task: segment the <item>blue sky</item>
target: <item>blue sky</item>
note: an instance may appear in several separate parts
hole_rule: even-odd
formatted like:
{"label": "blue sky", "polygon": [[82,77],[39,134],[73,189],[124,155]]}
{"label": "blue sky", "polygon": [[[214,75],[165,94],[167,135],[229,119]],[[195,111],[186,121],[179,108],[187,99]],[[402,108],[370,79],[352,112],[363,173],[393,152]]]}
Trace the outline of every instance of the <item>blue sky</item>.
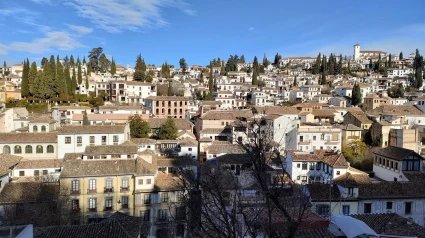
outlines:
{"label": "blue sky", "polygon": [[425,54],[425,1],[421,0],[398,1],[392,0],[330,0],[320,1],[314,0],[294,1],[272,0],[261,1],[257,0],[18,0],[1,0],[0,5],[0,62],[17,63],[27,58],[38,63],[43,56],[48,57],[52,54],[62,56],[71,55],[83,57],[93,47],[103,47],[106,54],[115,58],[117,63],[134,65],[136,57],[140,52],[147,63],[160,64],[166,61],[177,66],[180,58],[184,57],[188,64],[206,65],[212,58],[220,57],[225,60],[232,54],[245,55],[246,60],[252,60],[255,55],[261,59],[265,53],[271,61],[278,51],[282,56],[317,56],[318,53],[352,55],[354,43],[359,43],[364,50],[381,50],[397,54],[402,50],[406,56],[418,47]]}

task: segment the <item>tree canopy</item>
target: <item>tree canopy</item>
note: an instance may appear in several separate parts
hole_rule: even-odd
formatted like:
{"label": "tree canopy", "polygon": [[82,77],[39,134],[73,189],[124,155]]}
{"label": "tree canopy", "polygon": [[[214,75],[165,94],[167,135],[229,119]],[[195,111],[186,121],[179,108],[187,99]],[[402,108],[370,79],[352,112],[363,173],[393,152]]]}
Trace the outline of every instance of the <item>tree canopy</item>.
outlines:
{"label": "tree canopy", "polygon": [[148,138],[151,130],[149,125],[148,122],[142,119],[141,116],[136,114],[137,115],[130,116],[129,118],[130,132],[130,136],[133,138]]}
{"label": "tree canopy", "polygon": [[174,118],[170,117],[168,117],[164,124],[161,125],[159,131],[158,137],[162,140],[174,140],[176,139],[178,135],[178,131]]}

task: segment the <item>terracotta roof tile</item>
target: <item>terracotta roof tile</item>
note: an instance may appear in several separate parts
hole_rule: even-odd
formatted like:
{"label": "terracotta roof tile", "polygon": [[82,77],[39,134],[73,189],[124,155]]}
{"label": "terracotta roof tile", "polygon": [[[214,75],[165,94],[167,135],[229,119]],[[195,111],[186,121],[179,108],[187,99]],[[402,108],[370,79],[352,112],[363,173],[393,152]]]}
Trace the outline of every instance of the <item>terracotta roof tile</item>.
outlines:
{"label": "terracotta roof tile", "polygon": [[[193,124],[189,121],[185,119],[183,119],[177,118],[179,119],[174,119],[174,121],[178,130],[191,130]],[[150,128],[158,128],[163,124],[166,122],[167,118],[151,118],[146,121],[149,123]]]}
{"label": "terracotta roof tile", "polygon": [[211,145],[208,148],[208,153],[211,154],[219,154],[223,153],[228,154],[242,154],[246,153],[246,150],[239,145],[237,144],[233,144],[229,142],[225,141],[213,141]]}
{"label": "terracotta roof tile", "polygon": [[34,142],[47,143],[56,143],[57,141],[57,133],[53,132],[49,133],[0,133],[0,143],[30,143]]}
{"label": "terracotta roof tile", "polygon": [[59,134],[87,134],[106,133],[124,133],[124,131],[126,126],[124,125],[90,125],[84,126],[78,125],[80,126],[66,126],[62,127],[59,131]]}
{"label": "terracotta roof tile", "polygon": [[21,160],[17,166],[16,165],[16,169],[29,169],[48,168],[60,168],[63,162],[63,160],[61,159],[38,159],[36,160],[32,159],[29,159],[25,160]]}
{"label": "terracotta roof tile", "polygon": [[84,154],[87,155],[102,155],[121,154],[119,155],[128,154],[137,154],[138,148],[136,145],[92,145],[90,146],[86,146]]}
{"label": "terracotta roof tile", "polygon": [[8,174],[11,168],[18,164],[22,157],[8,154],[0,154],[0,177],[1,177]]}

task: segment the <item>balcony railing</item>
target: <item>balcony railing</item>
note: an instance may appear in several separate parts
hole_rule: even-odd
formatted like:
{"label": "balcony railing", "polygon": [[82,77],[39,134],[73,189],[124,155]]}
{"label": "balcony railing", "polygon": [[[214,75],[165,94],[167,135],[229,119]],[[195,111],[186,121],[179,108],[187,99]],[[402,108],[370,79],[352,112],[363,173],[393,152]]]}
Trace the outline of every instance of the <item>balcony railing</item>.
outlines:
{"label": "balcony railing", "polygon": [[97,193],[97,189],[88,189],[87,192],[88,194]]}
{"label": "balcony railing", "polygon": [[121,207],[121,209],[129,209],[129,204],[122,204]]}
{"label": "balcony railing", "polygon": [[73,213],[80,213],[80,208],[78,207],[76,208],[72,208],[71,211]]}
{"label": "balcony railing", "polygon": [[129,192],[129,187],[120,187],[120,192]]}
{"label": "balcony railing", "polygon": [[78,189],[74,190],[71,190],[71,194],[75,195],[79,195],[80,194],[80,190]]}
{"label": "balcony railing", "polygon": [[113,207],[104,207],[103,211],[113,211]]}
{"label": "balcony railing", "polygon": [[91,212],[97,212],[97,208],[88,208],[88,210],[86,211]]}
{"label": "balcony railing", "polygon": [[104,193],[112,193],[114,191],[113,187],[107,188],[106,186],[104,189]]}
{"label": "balcony railing", "polygon": [[361,137],[357,136],[348,136],[347,139],[358,139]]}

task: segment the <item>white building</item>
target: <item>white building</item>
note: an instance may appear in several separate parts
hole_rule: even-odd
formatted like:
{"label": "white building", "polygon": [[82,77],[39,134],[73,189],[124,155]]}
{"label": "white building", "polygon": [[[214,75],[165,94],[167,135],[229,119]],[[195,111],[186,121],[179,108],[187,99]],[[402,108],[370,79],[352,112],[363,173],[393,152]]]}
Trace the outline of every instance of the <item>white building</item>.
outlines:
{"label": "white building", "polygon": [[47,159],[57,159],[57,133],[0,133],[0,151],[4,154],[9,154],[14,155],[21,156],[26,159],[38,159],[42,158]]}
{"label": "white building", "polygon": [[58,124],[68,124],[71,122],[73,114],[82,114],[86,111],[88,114],[92,112],[90,107],[82,106],[54,106],[56,107],[52,107],[52,117],[57,123]]}
{"label": "white building", "polygon": [[62,159],[66,153],[81,153],[85,151],[85,147],[89,145],[117,145],[122,143],[126,141],[130,138],[130,134],[129,123],[124,125],[102,125],[80,126],[66,126],[60,129],[58,134],[57,141],[59,150],[58,153],[58,158]]}
{"label": "white building", "polygon": [[282,150],[287,149],[290,144],[291,140],[296,139],[286,135],[290,134],[290,132],[294,130],[299,126],[300,122],[298,115],[298,113],[293,112],[290,114],[280,115],[274,114],[268,115],[264,117],[266,125],[259,128],[264,134],[269,136],[269,138],[273,138],[273,141],[279,144],[279,149]]}
{"label": "white building", "polygon": [[301,125],[297,128],[293,130],[288,134],[291,139],[288,146],[289,149],[294,149],[307,152],[312,152],[316,150],[329,150],[340,151],[341,147],[342,133],[340,128],[335,128],[329,125],[322,125],[305,123]]}

